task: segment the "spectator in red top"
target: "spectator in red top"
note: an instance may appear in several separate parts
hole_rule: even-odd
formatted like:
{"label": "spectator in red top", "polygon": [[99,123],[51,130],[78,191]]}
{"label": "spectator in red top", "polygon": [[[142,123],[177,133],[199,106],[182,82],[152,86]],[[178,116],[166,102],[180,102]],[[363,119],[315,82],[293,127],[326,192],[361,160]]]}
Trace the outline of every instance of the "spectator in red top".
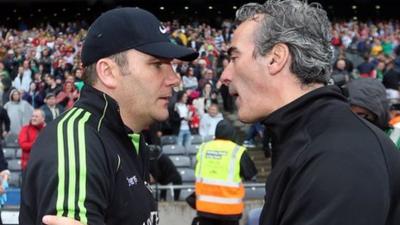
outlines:
{"label": "spectator in red top", "polygon": [[18,139],[19,144],[22,150],[21,165],[22,170],[25,170],[29,157],[32,146],[34,143],[38,135],[41,130],[45,125],[45,118],[44,113],[43,111],[39,109],[35,109],[33,112],[31,120],[29,124],[24,126],[23,126],[19,134]]}

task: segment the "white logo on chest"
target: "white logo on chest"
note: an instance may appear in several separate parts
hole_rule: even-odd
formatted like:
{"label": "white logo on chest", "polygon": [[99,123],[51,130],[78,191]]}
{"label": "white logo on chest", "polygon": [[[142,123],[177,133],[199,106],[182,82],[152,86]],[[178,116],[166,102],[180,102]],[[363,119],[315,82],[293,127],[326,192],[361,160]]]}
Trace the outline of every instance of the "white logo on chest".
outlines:
{"label": "white logo on chest", "polygon": [[136,176],[132,176],[132,177],[129,178],[128,176],[126,179],[128,183],[129,188],[130,187],[135,185],[139,182],[138,181]]}

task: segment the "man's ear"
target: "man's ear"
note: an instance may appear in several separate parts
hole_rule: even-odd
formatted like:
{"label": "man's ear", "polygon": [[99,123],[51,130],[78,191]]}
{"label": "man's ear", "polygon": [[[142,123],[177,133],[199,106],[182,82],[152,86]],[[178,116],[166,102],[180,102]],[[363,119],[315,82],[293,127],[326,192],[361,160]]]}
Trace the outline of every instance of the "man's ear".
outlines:
{"label": "man's ear", "polygon": [[100,82],[106,87],[111,89],[115,89],[117,85],[117,81],[118,71],[116,63],[112,60],[108,58],[103,58],[99,60],[98,60],[96,64],[96,70],[98,78],[98,82]]}
{"label": "man's ear", "polygon": [[288,61],[290,54],[289,49],[287,45],[282,43],[277,43],[272,49],[269,54],[267,65],[270,74],[273,75],[278,74],[285,66]]}

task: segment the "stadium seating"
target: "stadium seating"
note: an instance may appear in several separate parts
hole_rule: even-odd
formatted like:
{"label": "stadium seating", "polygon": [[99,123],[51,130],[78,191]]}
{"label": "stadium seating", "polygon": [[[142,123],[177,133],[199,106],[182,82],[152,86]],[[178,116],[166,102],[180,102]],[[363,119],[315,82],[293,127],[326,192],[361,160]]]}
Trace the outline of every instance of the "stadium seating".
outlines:
{"label": "stadium seating", "polygon": [[21,171],[21,161],[18,159],[11,159],[9,160],[8,161],[8,167],[10,171]]}
{"label": "stadium seating", "polygon": [[194,145],[198,145],[203,143],[203,139],[202,136],[197,134],[198,135],[192,135],[191,138],[191,144]]}
{"label": "stadium seating", "polygon": [[169,156],[171,160],[177,168],[191,168],[191,166],[192,166],[190,157],[185,155],[172,155],[170,156]]}
{"label": "stadium seating", "polygon": [[22,149],[18,148],[16,151],[16,158],[19,159],[21,158],[22,154]]}
{"label": "stadium seating", "polygon": [[162,146],[162,151],[164,154],[171,155],[182,155],[186,154],[186,150],[185,147],[178,145],[166,145]]}
{"label": "stadium seating", "polygon": [[175,135],[164,135],[166,136],[162,136],[160,137],[160,141],[162,146],[165,145],[173,145],[177,143],[177,136]]}
{"label": "stadium seating", "polygon": [[5,141],[5,146],[10,147],[19,147],[18,140],[18,135],[16,134],[11,133],[9,134],[5,137],[4,143]]}
{"label": "stadium seating", "polygon": [[201,145],[191,145],[186,148],[188,149],[186,149],[188,154],[191,155],[196,155],[198,150],[200,146]]}
{"label": "stadium seating", "polygon": [[21,186],[22,178],[21,172],[17,171],[12,171],[10,174],[8,181],[10,187],[15,187],[17,188]]}
{"label": "stadium seating", "polygon": [[256,199],[263,199],[265,195],[265,187],[246,187],[245,190],[245,200]]}
{"label": "stadium seating", "polygon": [[188,168],[178,168],[178,170],[182,177],[182,183],[186,183],[186,184],[188,183],[193,184],[195,181],[195,173],[194,169]]}
{"label": "stadium seating", "polygon": [[183,188],[180,193],[179,199],[180,201],[184,201],[188,196],[194,192],[194,189],[190,188]]}
{"label": "stadium seating", "polygon": [[4,147],[3,149],[4,157],[7,159],[14,159],[16,156],[16,148]]}

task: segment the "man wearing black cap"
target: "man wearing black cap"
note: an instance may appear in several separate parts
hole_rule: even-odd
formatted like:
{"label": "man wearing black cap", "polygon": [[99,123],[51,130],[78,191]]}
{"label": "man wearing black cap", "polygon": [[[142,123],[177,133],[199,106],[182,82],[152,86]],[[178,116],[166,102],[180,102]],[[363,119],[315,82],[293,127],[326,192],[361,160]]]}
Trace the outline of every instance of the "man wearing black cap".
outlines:
{"label": "man wearing black cap", "polygon": [[80,98],[71,109],[50,123],[42,132],[33,148],[23,183],[20,213],[20,224],[73,224],[72,220],[50,216],[43,218],[44,215],[54,215],[73,218],[83,224],[131,225],[157,224],[159,220],[155,202],[148,184],[148,155],[145,143],[140,135],[141,130],[156,121],[166,120],[168,116],[168,105],[172,92],[172,88],[180,83],[170,64],[172,59],[191,60],[197,58],[198,54],[192,50],[170,43],[164,28],[156,17],[144,10],[136,8],[117,8],[102,14],[90,27],[82,49],[82,62],[85,68],[84,80],[86,84],[82,89]]}

